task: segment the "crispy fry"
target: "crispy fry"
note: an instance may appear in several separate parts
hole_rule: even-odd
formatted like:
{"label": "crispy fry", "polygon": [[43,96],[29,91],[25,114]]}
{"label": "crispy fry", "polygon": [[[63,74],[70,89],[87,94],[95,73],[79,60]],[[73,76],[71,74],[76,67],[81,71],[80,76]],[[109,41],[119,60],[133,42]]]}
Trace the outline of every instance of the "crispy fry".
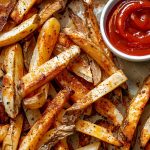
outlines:
{"label": "crispy fry", "polygon": [[38,146],[37,146],[39,150],[43,148],[43,147],[47,147],[50,148],[55,145],[58,141],[72,134],[73,134],[74,128],[76,126],[72,125],[68,126],[64,125],[62,125],[58,127],[50,130],[47,132],[38,144]]}
{"label": "crispy fry", "polygon": [[148,142],[150,138],[150,119],[149,117],[145,124],[141,132],[140,140],[142,148],[143,147],[145,147]]}
{"label": "crispy fry", "polygon": [[52,4],[51,2],[46,4],[40,11],[39,13],[40,19],[40,25],[41,25],[49,18],[56,12],[64,8],[66,4],[66,0],[56,0],[55,2],[54,0]]}
{"label": "crispy fry", "polygon": [[95,103],[95,108],[97,112],[106,117],[113,122],[113,124],[117,126],[119,125],[119,126],[121,125],[123,120],[123,116],[122,115],[113,103],[109,100],[105,98],[102,98],[96,102]]}
{"label": "crispy fry", "polygon": [[37,15],[35,15],[33,16],[27,20],[21,23],[21,24],[7,32],[3,33],[0,34],[0,47],[12,44],[16,42],[17,42],[25,37],[35,30],[38,26],[38,24],[39,20]]}
{"label": "crispy fry", "polygon": [[15,22],[20,23],[22,20],[25,14],[29,13],[28,12],[31,8],[36,2],[38,0],[18,0],[18,1],[12,13],[11,12],[11,17]]}
{"label": "crispy fry", "polygon": [[96,142],[92,144],[89,144],[89,145],[76,149],[77,150],[99,150],[100,146],[100,142]]}
{"label": "crispy fry", "polygon": [[61,140],[55,145],[54,150],[69,150],[68,144],[67,143],[67,139],[65,138]]}
{"label": "crispy fry", "polygon": [[119,140],[115,138],[111,132],[107,131],[107,129],[103,127],[97,125],[89,122],[88,121],[80,120],[78,122],[77,120],[76,126],[76,130],[83,133],[93,136],[101,140],[116,146],[121,146],[121,144]]}
{"label": "crispy fry", "polygon": [[4,139],[2,147],[2,150],[11,150],[9,149],[13,150],[17,150],[18,145],[22,129],[23,121],[23,117],[21,114],[19,115],[13,120],[11,120],[11,123],[8,131],[7,134]]}
{"label": "crispy fry", "polygon": [[79,55],[80,51],[79,47],[75,46],[72,46],[67,50],[64,52],[63,52],[57,56],[53,58],[39,67],[35,70],[25,75],[20,81],[18,85],[18,88],[20,93],[22,97],[24,97],[28,94],[32,92],[40,87],[50,80],[52,79],[64,69],[68,64],[70,62],[78,55]]}
{"label": "crispy fry", "polygon": [[65,89],[60,92],[59,92],[53,101],[49,102],[48,106],[45,111],[43,115],[32,127],[25,138],[23,140],[20,145],[19,150],[32,150],[36,149],[36,147],[38,143],[41,139],[43,136],[47,131],[49,129],[53,122],[53,120],[56,114],[60,113],[59,112],[62,108],[67,100],[68,100],[71,93],[72,92],[68,89]]}
{"label": "crispy fry", "polygon": [[7,133],[9,126],[10,125],[1,125],[0,128],[0,144],[2,142],[7,134]]}
{"label": "crispy fry", "polygon": [[80,98],[84,97],[89,91],[76,77],[72,75],[66,70],[64,70],[64,71],[60,73],[60,74],[56,76],[56,79],[57,81],[63,88],[68,87],[74,91],[74,93],[71,97],[71,98],[73,101],[74,102],[81,102],[79,101],[80,99]]}
{"label": "crispy fry", "polygon": [[103,96],[110,92],[123,83],[128,79],[126,77],[121,70],[118,71],[114,74],[112,75],[104,81],[102,82],[96,87],[92,90],[88,92],[85,96],[78,100],[80,102],[78,102],[74,104],[66,111],[70,112],[69,111],[81,110],[87,108],[88,106],[96,101]]}
{"label": "crispy fry", "polygon": [[[50,57],[54,47],[57,40],[58,35],[60,30],[60,25],[56,18],[51,18],[44,24],[39,35],[38,39],[37,44],[33,53],[33,54],[30,65],[29,72],[34,71],[36,68],[44,63],[49,60]],[[47,99],[49,87],[49,85],[48,83],[42,86],[42,87],[38,89],[36,94],[28,98],[24,99],[24,105],[28,108],[33,109],[37,109],[43,106]],[[52,42],[49,42],[50,41]]]}
{"label": "crispy fry", "polygon": [[17,45],[13,45],[5,49],[6,53],[5,56],[4,65],[4,69],[6,73],[3,79],[2,97],[3,102],[5,109],[5,110],[10,117],[14,118],[18,112],[16,112],[17,110],[15,108],[15,102],[14,98],[15,94],[14,83],[14,73],[15,67],[14,69],[15,61],[15,46]]}
{"label": "crispy fry", "polygon": [[150,77],[148,77],[145,81],[143,86],[141,88],[138,93],[133,99],[131,102],[130,106],[129,106],[125,120],[124,120],[120,129],[121,129],[121,131],[129,143],[131,141],[139,120],[144,108],[149,99],[150,87]]}
{"label": "crispy fry", "polygon": [[65,28],[65,32],[73,41],[74,42],[82,48],[82,50],[83,50],[97,62],[106,72],[106,73],[110,75],[114,73],[118,70],[112,61],[106,56],[104,52],[103,52],[101,47],[96,45],[91,41],[85,38],[85,37],[82,33],[77,31],[70,28]]}
{"label": "crispy fry", "polygon": [[1,0],[0,3],[0,32],[4,27],[6,23],[7,25],[7,20],[9,16],[9,15],[14,7],[16,3],[16,0],[6,0],[8,1],[4,0]]}

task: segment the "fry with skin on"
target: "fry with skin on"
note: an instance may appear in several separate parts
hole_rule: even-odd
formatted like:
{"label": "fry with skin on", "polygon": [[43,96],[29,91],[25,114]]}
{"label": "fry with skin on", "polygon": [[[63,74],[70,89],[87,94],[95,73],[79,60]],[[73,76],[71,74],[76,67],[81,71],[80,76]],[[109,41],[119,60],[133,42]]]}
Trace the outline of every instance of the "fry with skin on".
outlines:
{"label": "fry with skin on", "polygon": [[20,23],[22,20],[25,14],[29,13],[28,12],[31,8],[36,2],[38,0],[18,0],[18,1],[12,13],[11,12],[11,17],[15,22]]}
{"label": "fry with skin on", "polygon": [[148,77],[144,82],[142,87],[139,90],[136,96],[133,98],[127,111],[127,114],[120,128],[120,132],[125,136],[126,140],[127,140],[125,146],[121,149],[129,149],[130,147],[130,142],[131,142],[136,128],[139,121],[141,115],[143,111],[143,109],[148,101],[149,100],[150,88],[150,77]]}
{"label": "fry with skin on", "polygon": [[66,1],[68,0],[56,0],[48,3],[44,6],[43,7],[40,11],[39,13],[40,19],[40,25],[41,25],[49,18],[56,12],[64,8],[66,4]]}
{"label": "fry with skin on", "polygon": [[123,120],[123,116],[122,115],[113,103],[109,100],[105,98],[101,98],[101,99],[95,102],[95,108],[97,112],[106,117],[111,121],[112,121],[114,125],[119,126],[121,125]]}
{"label": "fry with skin on", "polygon": [[2,147],[2,150],[11,150],[9,149],[13,150],[17,150],[18,145],[22,129],[23,121],[23,117],[21,114],[19,115],[13,120],[11,120],[11,123],[8,131],[7,134],[4,139]]}
{"label": "fry with skin on", "polygon": [[53,58],[42,65],[35,70],[27,74],[23,77],[22,78],[18,84],[18,89],[21,96],[24,97],[30,93],[37,89],[52,79],[58,74],[65,68],[66,68],[68,64],[80,54],[80,50],[78,46],[72,46],[72,47]]}
{"label": "fry with skin on", "polygon": [[123,83],[127,80],[126,76],[124,74],[121,70],[119,70],[104,81],[102,82],[97,86],[86,94],[86,95],[77,101],[80,101],[74,104],[68,109],[67,108],[67,112],[70,112],[84,109],[86,108],[93,103],[99,99],[103,96],[110,92]]}
{"label": "fry with skin on", "polygon": [[[34,71],[36,68],[44,63],[49,60],[50,57],[54,47],[57,40],[58,35],[60,30],[60,25],[56,18],[50,18],[50,19],[46,21],[46,22],[43,26],[40,32],[37,42],[37,44],[34,50],[30,64],[29,72]],[[49,87],[49,83],[48,83],[44,85],[37,90],[36,94],[33,95],[33,96],[25,98],[23,102],[24,102],[25,107],[32,109],[37,109],[43,106],[47,99]]]}
{"label": "fry with skin on", "polygon": [[148,142],[150,138],[150,119],[149,117],[145,124],[141,132],[140,140],[142,148],[143,147],[145,147]]}
{"label": "fry with skin on", "polygon": [[19,150],[33,150],[37,148],[37,146],[38,142],[42,139],[44,134],[45,134],[52,124],[53,122],[54,117],[58,114],[63,107],[67,100],[69,99],[71,92],[69,89],[65,89],[61,91],[60,91],[55,98],[51,101],[49,103],[43,115],[32,127],[26,136],[23,140],[20,145]]}
{"label": "fry with skin on", "polygon": [[120,146],[122,145],[118,139],[116,139],[110,131],[107,131],[107,129],[101,126],[99,126],[95,124],[91,123],[87,121],[82,120],[78,120],[80,121],[77,121],[76,126],[76,130],[83,133],[97,138],[101,140],[116,146]]}
{"label": "fry with skin on", "polygon": [[38,15],[35,15],[33,16],[27,20],[23,22],[19,25],[10,30],[10,31],[3,33],[0,34],[0,47],[6,46],[14,43],[19,41],[24,38],[36,29],[38,26],[39,19],[37,18],[39,18]]}
{"label": "fry with skin on", "polygon": [[118,70],[114,64],[105,54],[102,50],[102,48],[91,41],[87,39],[86,38],[82,33],[70,28],[65,28],[64,30],[67,35],[73,40],[73,42],[82,48],[83,51],[85,52],[99,64],[104,70],[108,75],[112,75],[114,73]]}
{"label": "fry with skin on", "polygon": [[2,142],[7,134],[9,127],[9,125],[0,125],[0,144]]}

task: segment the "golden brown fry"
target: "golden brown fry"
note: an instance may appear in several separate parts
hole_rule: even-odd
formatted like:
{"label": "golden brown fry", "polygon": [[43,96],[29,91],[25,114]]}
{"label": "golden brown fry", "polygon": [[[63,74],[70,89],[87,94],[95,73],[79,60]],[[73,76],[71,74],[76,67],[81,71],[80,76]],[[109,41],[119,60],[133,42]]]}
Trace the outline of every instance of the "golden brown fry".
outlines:
{"label": "golden brown fry", "polygon": [[102,98],[96,102],[95,103],[95,108],[97,112],[106,117],[113,122],[114,125],[119,126],[121,125],[123,120],[123,116],[122,115],[113,103],[109,100],[105,98]]}
{"label": "golden brown fry", "polygon": [[21,23],[21,24],[16,27],[15,27],[9,31],[4,33],[0,34],[0,47],[12,44],[19,41],[28,35],[35,30],[38,26],[39,19],[37,18],[40,18],[36,15],[33,16],[27,20]]}
{"label": "golden brown fry", "polygon": [[76,149],[77,150],[99,150],[100,146],[100,142],[95,142],[93,143],[80,148]]}
{"label": "golden brown fry", "polygon": [[2,142],[7,134],[7,133],[9,126],[10,125],[1,125],[0,128],[0,144]]}
{"label": "golden brown fry", "polygon": [[70,28],[67,28],[64,30],[65,32],[73,41],[75,43],[83,49],[81,50],[83,50],[90,56],[105,70],[108,75],[112,75],[114,73],[118,70],[112,61],[106,56],[101,47],[96,45],[91,41],[87,39],[86,38],[82,33],[77,31]]}
{"label": "golden brown fry", "polygon": [[85,96],[78,100],[80,102],[78,102],[74,104],[67,110],[68,112],[77,110],[81,110],[86,108],[93,103],[99,99],[103,96],[110,92],[123,83],[127,80],[126,76],[124,74],[121,70],[119,70],[104,81],[102,82],[96,87],[87,93]]}
{"label": "golden brown fry", "polygon": [[73,101],[74,102],[80,102],[79,100],[86,95],[89,91],[87,88],[87,87],[84,86],[76,77],[72,75],[66,70],[62,71],[59,75],[56,76],[57,83],[58,82],[63,88],[68,87],[74,91],[74,93],[71,97],[71,98]]}
{"label": "golden brown fry", "polygon": [[56,12],[64,8],[66,4],[66,0],[55,0],[55,2],[54,0],[52,4],[52,2],[47,3],[40,11],[39,13],[40,19],[40,25],[41,25],[49,18]]}
{"label": "golden brown fry", "polygon": [[19,115],[13,120],[11,120],[11,123],[8,131],[7,134],[4,139],[2,147],[2,150],[17,150],[18,145],[22,129],[23,121],[23,117],[21,114]]}
{"label": "golden brown fry", "polygon": [[[37,44],[33,53],[33,54],[30,65],[29,72],[34,71],[36,68],[44,63],[49,60],[54,47],[57,40],[58,35],[60,30],[60,25],[56,18],[50,18],[43,26],[40,32],[37,42]],[[24,105],[28,108],[33,109],[37,109],[43,106],[47,99],[49,87],[49,85],[48,83],[42,86],[42,87],[38,89],[36,94],[28,98],[24,99]]]}
{"label": "golden brown fry", "polygon": [[14,75],[15,67],[14,69],[15,63],[15,49],[16,45],[12,45],[5,49],[6,53],[5,56],[4,65],[4,69],[6,73],[3,79],[2,97],[2,98],[6,113],[12,118],[13,118],[17,115],[18,111],[19,110],[16,110],[15,106],[15,102],[14,97],[15,97],[14,80]]}
{"label": "golden brown fry", "polygon": [[32,150],[36,149],[38,143],[41,139],[43,136],[47,131],[49,129],[53,122],[53,120],[56,114],[60,113],[59,112],[63,107],[67,100],[68,100],[71,93],[72,92],[68,89],[65,89],[60,92],[59,92],[55,98],[55,99],[50,102],[49,103],[43,115],[32,127],[26,136],[23,140],[20,145],[19,150]]}
{"label": "golden brown fry", "polygon": [[28,12],[31,8],[36,2],[38,0],[18,0],[18,1],[12,13],[11,12],[11,17],[15,22],[20,23],[22,20],[25,14],[29,13]]}
{"label": "golden brown fry", "polygon": [[54,150],[69,150],[68,144],[67,143],[67,139],[65,138],[61,140],[55,145]]}
{"label": "golden brown fry", "polygon": [[124,120],[120,129],[121,129],[121,131],[129,143],[132,140],[133,136],[134,133],[136,128],[141,115],[146,104],[149,99],[150,87],[150,77],[148,77],[145,81],[143,85],[136,96],[135,96],[131,102],[130,106],[129,106],[125,120]]}
{"label": "golden brown fry", "polygon": [[69,49],[48,61],[39,67],[35,70],[27,74],[21,79],[19,84],[18,85],[19,92],[21,95],[23,97],[37,89],[46,83],[50,80],[52,79],[64,69],[74,58],[80,54],[80,50],[79,47],[75,46],[73,46],[69,48]]}
{"label": "golden brown fry", "polygon": [[140,140],[142,148],[143,147],[145,147],[148,142],[150,138],[150,119],[149,117],[145,124],[141,132]]}
{"label": "golden brown fry", "polygon": [[121,144],[119,140],[115,138],[111,132],[107,131],[107,129],[103,127],[97,125],[89,122],[88,121],[80,120],[78,122],[77,120],[76,126],[76,130],[85,134],[87,134],[91,136],[95,137],[101,140],[116,146],[121,146]]}

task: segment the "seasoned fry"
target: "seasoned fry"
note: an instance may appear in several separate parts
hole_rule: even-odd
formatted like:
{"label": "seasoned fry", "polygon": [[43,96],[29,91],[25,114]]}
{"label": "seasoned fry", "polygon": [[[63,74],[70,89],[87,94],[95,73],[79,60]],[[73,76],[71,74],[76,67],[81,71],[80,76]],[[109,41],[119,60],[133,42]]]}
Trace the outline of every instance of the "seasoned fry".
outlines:
{"label": "seasoned fry", "polygon": [[113,103],[109,100],[105,98],[102,98],[96,102],[95,103],[95,108],[97,112],[106,117],[113,122],[114,125],[119,126],[121,125],[123,120],[123,116],[122,115]]}
{"label": "seasoned fry", "polygon": [[76,126],[72,125],[69,126],[63,125],[60,126],[51,130],[46,133],[42,139],[38,144],[38,146],[37,146],[39,150],[43,148],[44,147],[46,147],[50,148],[55,145],[58,141],[72,134],[73,134],[74,128]]}
{"label": "seasoned fry", "polygon": [[67,139],[65,138],[61,140],[55,145],[54,150],[69,150],[68,144],[67,143]]}
{"label": "seasoned fry", "polygon": [[79,46],[90,56],[105,70],[108,75],[112,75],[114,73],[118,70],[112,61],[106,56],[104,52],[103,52],[101,47],[96,45],[91,41],[85,38],[85,37],[82,33],[77,31],[70,28],[65,28],[65,32],[73,41],[74,42]]}
{"label": "seasoned fry", "polygon": [[16,0],[6,0],[8,1],[4,0],[1,0],[0,3],[0,31],[2,31],[2,30],[7,23],[7,18],[8,20],[9,15],[14,7],[16,2]]}
{"label": "seasoned fry", "polygon": [[96,87],[92,90],[88,92],[85,96],[78,100],[80,102],[78,102],[74,104],[66,111],[70,112],[69,111],[81,110],[86,108],[91,104],[98,100],[99,99],[103,96],[110,92],[123,83],[128,79],[126,77],[121,70],[119,70],[104,81],[102,82]]}
{"label": "seasoned fry", "polygon": [[[60,30],[60,25],[56,18],[51,18],[44,24],[39,35],[37,42],[37,44],[33,53],[33,54],[30,65],[29,72],[34,71],[36,68],[44,63],[49,60],[50,57],[54,47],[57,40],[58,35]],[[28,108],[33,109],[37,109],[43,106],[47,99],[49,87],[49,85],[48,83],[42,86],[42,87],[38,89],[36,94],[28,98],[24,99],[24,105]],[[52,42],[49,42],[50,41]]]}
{"label": "seasoned fry", "polygon": [[32,92],[40,87],[53,78],[63,70],[69,63],[70,62],[78,55],[79,55],[80,51],[79,47],[75,46],[73,46],[69,48],[69,49],[48,61],[39,67],[35,70],[27,74],[21,79],[19,85],[18,83],[18,87],[19,93],[20,93],[22,97],[24,97],[28,94]]}
{"label": "seasoned fry", "polygon": [[23,140],[20,145],[19,150],[32,150],[36,149],[38,143],[41,139],[43,136],[47,131],[49,129],[53,122],[53,120],[56,114],[60,113],[59,112],[63,107],[67,100],[68,100],[71,93],[71,91],[69,89],[65,89],[60,92],[59,92],[53,101],[49,102],[48,106],[45,111],[43,115],[32,127],[25,138]]}
{"label": "seasoned fry", "polygon": [[66,4],[66,0],[57,0],[52,3],[51,2],[46,4],[40,11],[39,13],[40,19],[40,25],[41,25],[49,18],[56,12],[64,8]]}
{"label": "seasoned fry", "polygon": [[128,109],[127,114],[124,121],[123,121],[122,125],[120,129],[121,129],[121,131],[129,143],[131,141],[139,120],[144,108],[149,99],[150,87],[150,77],[148,77],[145,81],[143,86],[141,88],[138,93],[133,99],[131,102],[131,103]]}
{"label": "seasoned fry", "polygon": [[12,13],[11,12],[11,17],[15,22],[20,23],[22,20],[25,14],[27,14],[27,13],[36,2],[38,0],[18,0],[18,1]]}
{"label": "seasoned fry", "polygon": [[38,26],[38,24],[39,20],[37,15],[35,15],[33,16],[27,20],[21,23],[21,24],[7,32],[3,33],[0,34],[0,47],[9,45],[14,43],[17,42],[25,37],[35,30]]}
{"label": "seasoned fry", "polygon": [[9,149],[13,150],[17,150],[18,145],[21,133],[23,122],[23,117],[21,114],[19,115],[13,120],[11,120],[11,123],[8,131],[7,134],[4,139],[2,147],[2,150],[11,150]]}
{"label": "seasoned fry", "polygon": [[144,147],[145,147],[148,142],[150,138],[150,119],[149,117],[145,124],[141,132],[140,143],[141,141],[141,146]]}
{"label": "seasoned fry", "polygon": [[10,125],[1,125],[0,128],[0,144],[2,142],[7,134],[7,133],[9,126]]}
{"label": "seasoned fry", "polygon": [[78,122],[77,120],[76,126],[76,130],[85,134],[87,134],[95,137],[101,140],[116,146],[121,146],[121,144],[119,140],[115,138],[111,132],[107,131],[107,129],[103,127],[97,125],[89,122],[88,121],[80,120]]}
{"label": "seasoned fry", "polygon": [[56,76],[56,79],[57,81],[63,88],[68,87],[74,91],[74,93],[71,97],[71,98],[73,101],[74,102],[81,102],[79,101],[80,99],[80,98],[84,97],[89,91],[76,77],[72,75],[66,70],[64,70],[64,71],[60,73],[60,74]]}
{"label": "seasoned fry", "polygon": [[89,144],[89,145],[76,149],[77,150],[99,150],[100,146],[100,142],[96,142],[92,144]]}

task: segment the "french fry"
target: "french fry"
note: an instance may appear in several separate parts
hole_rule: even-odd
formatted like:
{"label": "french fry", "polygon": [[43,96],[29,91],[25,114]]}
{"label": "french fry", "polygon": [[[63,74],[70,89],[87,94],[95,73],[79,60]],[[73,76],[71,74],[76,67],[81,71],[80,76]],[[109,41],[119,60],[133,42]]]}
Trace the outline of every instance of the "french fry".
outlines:
{"label": "french fry", "polygon": [[16,110],[15,106],[15,102],[14,98],[15,94],[14,83],[14,75],[15,67],[14,69],[15,61],[15,46],[17,45],[12,45],[5,49],[6,53],[5,56],[4,65],[4,69],[6,73],[3,79],[2,97],[2,98],[6,113],[12,118],[14,118],[18,112],[18,110]]}
{"label": "french fry", "polygon": [[23,77],[22,78],[18,84],[18,89],[21,96],[24,97],[30,93],[37,89],[46,83],[50,80],[52,79],[64,69],[75,57],[79,55],[80,51],[79,47],[75,46],[73,46],[69,48],[69,49],[48,61],[39,67],[35,70],[27,74]]}
{"label": "french fry", "polygon": [[13,120],[11,120],[11,123],[8,131],[7,134],[4,139],[2,147],[2,150],[11,150],[9,149],[13,150],[17,150],[18,145],[22,129],[23,121],[23,117],[21,114],[19,115]]}
{"label": "french fry", "polygon": [[140,140],[142,148],[143,147],[145,147],[148,142],[150,138],[150,119],[149,117],[145,124],[141,132]]}
{"label": "french fry", "polygon": [[145,81],[143,85],[140,89],[136,96],[133,98],[127,111],[127,114],[123,122],[121,127],[120,128],[121,131],[129,143],[132,139],[136,128],[141,115],[143,111],[143,109],[148,101],[149,100],[150,86],[150,77],[148,77]]}
{"label": "french fry", "polygon": [[107,131],[107,129],[103,127],[97,125],[89,122],[88,121],[80,120],[78,122],[77,120],[76,126],[76,130],[83,133],[97,138],[101,140],[116,146],[120,146],[122,145],[120,141],[116,138],[115,138],[111,132]]}
{"label": "french fry", "polygon": [[25,14],[29,13],[28,12],[31,8],[36,2],[38,0],[18,0],[18,1],[14,9],[11,14],[11,17],[15,22],[20,23],[22,20]]}
{"label": "french fry", "polygon": [[58,141],[72,134],[73,134],[75,125],[65,126],[67,125],[62,125],[58,127],[50,130],[45,134],[38,144],[38,146],[37,146],[39,150],[43,148],[43,147],[47,147],[50,148],[55,145]]}
{"label": "french fry", "polygon": [[119,126],[121,125],[123,120],[123,116],[122,115],[113,103],[109,100],[105,98],[101,98],[101,99],[95,102],[95,108],[97,112],[106,117],[111,121],[112,121],[114,125]]}
{"label": "french fry", "polygon": [[[60,25],[56,18],[50,18],[43,26],[39,35],[37,42],[37,44],[33,53],[33,54],[30,65],[29,72],[34,71],[36,68],[44,63],[49,60],[50,57],[54,47],[57,40],[58,35],[60,30]],[[28,98],[25,98],[24,101],[24,105],[28,108],[33,109],[37,109],[43,106],[47,99],[49,87],[49,85],[48,83],[42,86],[42,87],[38,89],[36,94]],[[49,42],[50,41],[52,42]]]}
{"label": "french fry", "polygon": [[58,82],[63,88],[68,87],[74,91],[74,93],[71,97],[71,99],[74,100],[72,101],[76,103],[77,102],[82,102],[78,100],[81,100],[79,99],[85,96],[89,91],[76,77],[72,75],[66,70],[62,71],[59,75],[56,76],[57,83]]}
{"label": "french fry", "polygon": [[100,142],[96,142],[92,144],[89,144],[89,145],[76,149],[77,150],[99,150],[100,146]]}
{"label": "french fry", "polygon": [[40,119],[42,115],[41,114],[39,109],[33,109],[35,110],[31,109],[33,110],[25,108],[25,106],[23,106],[24,111],[26,115],[28,121],[31,127],[33,126],[36,121]]}
{"label": "french fry", "polygon": [[0,47],[9,45],[19,41],[28,35],[35,30],[38,26],[39,19],[37,18],[40,18],[36,15],[33,16],[27,20],[23,22],[19,25],[10,30],[10,31],[3,33],[0,34]]}
{"label": "french fry", "polygon": [[87,39],[86,38],[82,33],[77,31],[70,28],[65,28],[64,30],[65,32],[73,41],[75,43],[82,48],[83,52],[84,51],[92,58],[105,70],[108,75],[112,75],[114,73],[118,70],[114,64],[105,54],[102,50],[103,49],[99,46],[98,46],[91,41]]}
{"label": "french fry", "polygon": [[57,1],[53,1],[48,3],[44,6],[43,7],[40,11],[39,13],[40,19],[40,25],[41,25],[49,18],[56,12],[64,8],[66,4],[66,0],[55,0]]}
{"label": "french fry", "polygon": [[55,145],[54,150],[69,150],[68,144],[67,143],[67,139],[65,138],[61,140]]}
{"label": "french fry", "polygon": [[124,74],[121,70],[119,70],[104,81],[102,82],[96,87],[87,93],[85,96],[78,100],[79,102],[76,103],[71,106],[67,111],[70,112],[77,110],[81,110],[86,108],[93,103],[99,99],[103,96],[110,92],[123,83],[127,80],[126,76]]}
{"label": "french fry", "polygon": [[65,89],[63,90],[57,94],[57,96],[50,102],[49,103],[43,115],[32,127],[26,136],[23,140],[20,145],[19,150],[32,150],[36,149],[38,142],[40,142],[44,135],[50,127],[52,125],[54,117],[55,117],[63,107],[67,100],[68,100],[71,93],[72,92],[68,89]]}
{"label": "french fry", "polygon": [[7,134],[9,126],[10,125],[1,125],[0,128],[0,144],[2,142]]}

